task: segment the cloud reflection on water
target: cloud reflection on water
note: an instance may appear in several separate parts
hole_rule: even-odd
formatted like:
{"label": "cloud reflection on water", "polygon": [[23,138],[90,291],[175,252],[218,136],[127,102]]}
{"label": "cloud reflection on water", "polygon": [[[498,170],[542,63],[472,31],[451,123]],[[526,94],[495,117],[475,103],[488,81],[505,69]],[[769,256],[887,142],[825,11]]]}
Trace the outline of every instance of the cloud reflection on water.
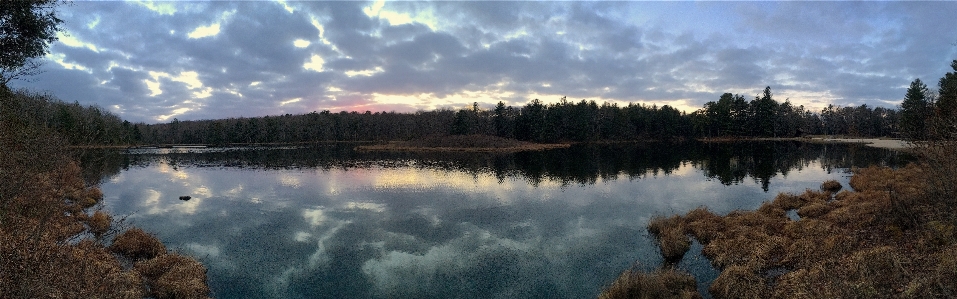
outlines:
{"label": "cloud reflection on water", "polygon": [[[210,269],[210,283],[219,298],[257,297],[312,298],[408,297],[429,298],[465,297],[486,298],[524,297],[575,298],[594,296],[599,288],[637,260],[648,269],[661,261],[643,228],[650,216],[685,211],[705,204],[718,212],[753,207],[779,190],[814,188],[824,179],[847,180],[839,173],[830,173],[814,162],[801,170],[791,172],[786,181],[772,181],[769,194],[762,191],[758,182],[744,181],[731,185],[704,179],[700,171],[687,162],[666,174],[629,178],[599,178],[592,184],[571,185],[546,180],[534,185],[513,176],[503,180],[491,174],[407,167],[348,169],[252,170],[221,168],[172,167],[162,164],[124,171],[104,186],[107,209],[117,214],[129,214],[134,224],[157,233],[166,244],[200,258]],[[197,194],[194,200],[180,201],[176,196]]]}

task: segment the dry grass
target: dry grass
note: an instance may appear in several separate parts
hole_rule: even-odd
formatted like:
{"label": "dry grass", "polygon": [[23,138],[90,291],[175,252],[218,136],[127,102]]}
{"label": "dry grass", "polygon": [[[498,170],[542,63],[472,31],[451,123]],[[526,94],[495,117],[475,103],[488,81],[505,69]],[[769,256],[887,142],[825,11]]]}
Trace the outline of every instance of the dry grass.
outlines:
{"label": "dry grass", "polygon": [[707,243],[721,236],[725,228],[724,218],[715,214],[706,208],[700,207],[687,213],[683,218],[683,219],[687,225],[687,232],[703,243]]}
{"label": "dry grass", "polygon": [[744,266],[735,265],[727,268],[717,277],[709,288],[709,292],[716,298],[765,298],[767,291],[767,284],[766,280],[755,272],[755,270]]}
{"label": "dry grass", "polygon": [[650,220],[648,226],[648,231],[655,237],[665,261],[675,261],[680,260],[683,256],[690,248],[691,242],[685,231],[685,222],[677,215],[669,218],[659,217],[655,217]]}
{"label": "dry grass", "polygon": [[[23,112],[16,105],[19,95],[0,90],[0,148],[5,149],[0,152],[0,298],[142,298],[147,294],[144,281],[139,272],[124,268],[118,259],[103,242],[102,235],[114,229],[111,217],[102,210],[89,215],[88,208],[97,204],[103,197],[102,191],[95,187],[86,186],[80,167],[69,157],[66,143],[43,127],[33,126],[22,119]],[[140,255],[156,255],[154,251],[135,252]],[[183,279],[196,285],[196,279]],[[122,238],[121,243],[113,248],[124,248]],[[93,239],[83,232],[88,232],[97,237]],[[175,281],[180,276],[171,276],[170,281]]]}
{"label": "dry grass", "polygon": [[164,254],[155,258],[136,263],[135,268],[137,272],[141,273],[148,285],[149,294],[154,297],[162,299],[169,298],[207,298],[210,290],[206,284],[206,268],[194,259],[176,254]]}
{"label": "dry grass", "polygon": [[821,190],[833,193],[840,191],[843,187],[840,183],[835,180],[829,180],[824,182],[823,182],[820,187]]}
{"label": "dry grass", "polygon": [[[854,189],[841,191],[831,198],[838,188],[822,185],[823,191],[807,191],[801,194],[781,194],[753,211],[735,211],[720,217],[703,208],[696,209],[682,216],[657,217],[649,223],[649,231],[659,237],[663,252],[671,251],[667,235],[689,234],[704,245],[702,252],[721,273],[708,290],[716,298],[951,298],[957,295],[957,207],[947,205],[950,199],[942,199],[929,178],[926,166],[911,165],[900,169],[873,167],[856,170],[849,184]],[[797,210],[801,220],[793,221],[785,216],[787,210]]]}
{"label": "dry grass", "polygon": [[697,292],[695,279],[691,275],[671,269],[665,269],[650,273],[643,273],[632,270],[628,270],[624,272],[609,286],[597,297],[600,299],[611,299],[640,298],[644,299],[669,298],[679,298],[688,299],[701,297]]}
{"label": "dry grass", "polygon": [[150,259],[166,252],[165,246],[154,236],[138,228],[132,228],[122,233],[115,238],[109,249],[113,252],[134,260]]}
{"label": "dry grass", "polygon": [[101,236],[107,232],[111,228],[112,224],[112,217],[106,213],[102,211],[96,211],[86,222],[89,228],[90,232],[97,236]]}

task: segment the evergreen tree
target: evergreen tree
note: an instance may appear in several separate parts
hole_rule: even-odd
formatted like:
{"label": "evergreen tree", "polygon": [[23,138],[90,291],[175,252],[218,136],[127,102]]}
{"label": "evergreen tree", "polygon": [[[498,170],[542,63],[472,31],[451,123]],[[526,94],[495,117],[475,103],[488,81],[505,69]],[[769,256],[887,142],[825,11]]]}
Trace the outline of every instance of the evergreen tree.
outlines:
{"label": "evergreen tree", "polygon": [[755,136],[773,136],[775,132],[775,122],[776,112],[778,104],[773,100],[770,86],[766,87],[762,96],[755,99],[751,104],[753,118],[754,120],[753,126]]}
{"label": "evergreen tree", "polygon": [[948,72],[940,79],[938,84],[939,88],[938,92],[937,109],[938,116],[945,119],[951,118],[957,116],[957,60],[954,60],[951,65],[955,72]]}
{"label": "evergreen tree", "polygon": [[920,79],[915,79],[907,90],[905,97],[900,107],[901,112],[900,119],[900,124],[901,136],[907,139],[914,140],[921,140],[925,138],[926,121],[929,113],[927,98],[928,88]]}

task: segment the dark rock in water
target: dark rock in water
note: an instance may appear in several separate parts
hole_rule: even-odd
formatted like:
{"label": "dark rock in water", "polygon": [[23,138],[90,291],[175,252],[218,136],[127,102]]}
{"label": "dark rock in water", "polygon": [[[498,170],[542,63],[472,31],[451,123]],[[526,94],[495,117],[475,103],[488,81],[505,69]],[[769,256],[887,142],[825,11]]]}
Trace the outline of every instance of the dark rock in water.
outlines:
{"label": "dark rock in water", "polygon": [[182,200],[187,201],[191,199],[191,196],[180,196],[179,199]]}

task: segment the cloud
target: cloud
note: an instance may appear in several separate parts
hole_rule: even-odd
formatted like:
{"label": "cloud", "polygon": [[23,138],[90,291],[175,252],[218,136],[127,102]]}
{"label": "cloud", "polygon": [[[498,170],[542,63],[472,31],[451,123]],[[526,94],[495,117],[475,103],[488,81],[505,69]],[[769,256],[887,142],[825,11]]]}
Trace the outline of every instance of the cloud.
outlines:
{"label": "cloud", "polygon": [[[666,3],[627,2],[348,2],[183,2],[152,4],[125,2],[81,2],[60,8],[66,34],[52,47],[42,74],[32,82],[15,82],[13,86],[49,90],[64,101],[97,104],[134,121],[155,122],[173,119],[207,119],[365,107],[409,111],[467,104],[448,101],[477,101],[456,95],[481,93],[488,98],[480,103],[503,101],[519,105],[537,96],[552,102],[562,96],[623,102],[684,104],[683,109],[694,109],[726,92],[750,94],[770,85],[777,95],[798,104],[817,105],[822,102],[880,105],[900,99],[907,84],[915,78],[934,83],[957,55],[957,29],[945,25],[957,4],[950,2],[889,3]],[[201,86],[180,83],[170,78],[193,73]],[[426,102],[389,101],[403,97],[421,98]],[[156,72],[170,77],[153,78]]]}

